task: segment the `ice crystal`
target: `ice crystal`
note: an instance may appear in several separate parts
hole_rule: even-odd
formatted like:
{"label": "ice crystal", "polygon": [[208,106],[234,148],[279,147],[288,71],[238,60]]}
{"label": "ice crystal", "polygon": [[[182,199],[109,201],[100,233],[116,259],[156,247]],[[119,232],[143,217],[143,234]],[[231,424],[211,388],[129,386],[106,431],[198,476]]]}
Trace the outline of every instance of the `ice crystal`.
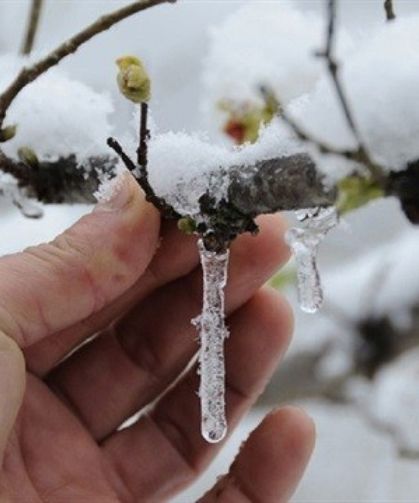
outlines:
{"label": "ice crystal", "polygon": [[286,240],[291,248],[296,260],[297,270],[297,285],[299,301],[301,309],[308,313],[315,313],[321,306],[323,302],[323,293],[317,263],[317,252],[320,244],[326,235],[338,222],[338,217],[336,209],[332,206],[327,208],[312,208],[298,211],[296,214],[298,219],[302,222],[302,227],[296,227],[289,230],[286,235]]}
{"label": "ice crystal", "polygon": [[200,388],[199,393],[201,404],[201,434],[209,443],[217,443],[225,437],[227,430],[227,424],[225,412],[225,373],[224,342],[229,333],[225,325],[224,288],[226,284],[229,255],[229,251],[219,254],[206,250],[204,244],[201,239],[198,244],[203,273],[204,286],[202,314],[192,322],[198,327],[201,347],[199,355],[200,371]]}

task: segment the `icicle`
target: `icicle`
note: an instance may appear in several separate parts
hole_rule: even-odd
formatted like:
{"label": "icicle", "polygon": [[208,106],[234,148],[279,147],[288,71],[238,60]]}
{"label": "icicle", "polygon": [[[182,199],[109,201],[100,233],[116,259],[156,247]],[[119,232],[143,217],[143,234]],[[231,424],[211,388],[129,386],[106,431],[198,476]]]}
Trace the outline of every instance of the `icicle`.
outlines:
{"label": "icicle", "polygon": [[24,190],[19,187],[16,179],[8,174],[0,174],[0,193],[12,201],[14,205],[18,208],[25,217],[32,218],[39,218],[43,216],[43,211],[40,205],[33,201],[32,199],[28,198]]}
{"label": "icicle", "polygon": [[322,208],[314,208],[303,210],[297,212],[297,217],[302,223],[302,228],[291,228],[286,234],[286,240],[293,252],[295,257],[297,268],[297,282],[299,302],[302,310],[308,313],[314,313],[320,308],[323,302],[323,294],[317,264],[317,252],[320,244],[326,235],[338,222],[338,215],[335,207]]}
{"label": "icicle", "polygon": [[21,212],[25,217],[30,218],[39,218],[43,216],[43,210],[39,205],[28,198],[20,191],[16,191],[13,195],[13,202],[15,205]]}
{"label": "icicle", "polygon": [[224,288],[226,284],[229,252],[219,254],[206,250],[201,239],[198,244],[203,272],[204,286],[202,314],[192,322],[198,327],[201,345],[199,357],[200,367],[200,388],[199,393],[201,404],[201,434],[209,443],[217,443],[225,437],[227,430],[227,423],[225,413],[225,379],[224,340],[228,335],[228,331],[225,325],[224,298]]}

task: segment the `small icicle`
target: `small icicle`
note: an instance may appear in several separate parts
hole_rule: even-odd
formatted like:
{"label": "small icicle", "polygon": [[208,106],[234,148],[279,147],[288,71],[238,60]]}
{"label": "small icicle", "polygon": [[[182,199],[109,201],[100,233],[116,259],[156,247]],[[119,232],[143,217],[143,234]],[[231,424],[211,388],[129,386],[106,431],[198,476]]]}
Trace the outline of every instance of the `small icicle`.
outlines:
{"label": "small icicle", "polygon": [[209,443],[217,443],[225,437],[227,430],[227,424],[225,412],[225,376],[224,343],[225,339],[228,335],[228,331],[225,325],[224,288],[226,284],[229,255],[229,251],[219,254],[206,250],[203,241],[199,240],[198,244],[203,272],[204,285],[202,314],[192,322],[198,327],[201,347],[199,355],[200,369],[200,388],[199,393],[201,404],[201,434]]}
{"label": "small icicle", "polygon": [[297,217],[302,223],[302,228],[291,228],[286,234],[286,240],[291,248],[296,260],[297,272],[297,285],[299,301],[301,309],[308,313],[314,313],[322,306],[323,300],[323,293],[317,265],[317,253],[319,245],[330,230],[338,224],[338,214],[334,207],[327,208],[314,208],[303,210],[297,212]]}
{"label": "small icicle", "polygon": [[20,188],[16,179],[8,174],[0,174],[0,194],[12,201],[14,205],[18,208],[25,217],[32,218],[39,218],[43,216],[43,211],[41,206],[32,199],[28,198],[24,189]]}
{"label": "small icicle", "polygon": [[43,217],[43,211],[41,207],[30,199],[25,196],[22,192],[16,192],[13,196],[13,202],[15,205],[21,212],[25,217],[30,218],[35,218],[35,219]]}

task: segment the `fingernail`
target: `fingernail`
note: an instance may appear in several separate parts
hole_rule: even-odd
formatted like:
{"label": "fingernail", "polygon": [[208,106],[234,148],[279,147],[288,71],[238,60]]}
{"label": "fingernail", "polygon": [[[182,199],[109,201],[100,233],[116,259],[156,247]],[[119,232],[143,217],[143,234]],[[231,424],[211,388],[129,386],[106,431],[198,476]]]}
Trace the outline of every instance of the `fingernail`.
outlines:
{"label": "fingernail", "polygon": [[115,211],[123,209],[133,197],[133,192],[131,184],[131,175],[126,172],[119,173],[112,179],[102,183],[95,194],[98,201],[98,203],[95,208],[95,211]]}

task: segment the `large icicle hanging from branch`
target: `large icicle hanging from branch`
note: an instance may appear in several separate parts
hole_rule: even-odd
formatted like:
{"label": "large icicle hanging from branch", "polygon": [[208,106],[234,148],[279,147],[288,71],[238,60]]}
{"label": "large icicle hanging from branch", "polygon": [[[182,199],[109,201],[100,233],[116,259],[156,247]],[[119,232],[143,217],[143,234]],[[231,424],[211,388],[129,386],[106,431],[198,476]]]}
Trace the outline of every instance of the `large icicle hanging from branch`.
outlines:
{"label": "large icicle hanging from branch", "polygon": [[198,327],[201,347],[199,355],[200,371],[200,388],[199,393],[201,405],[201,434],[209,443],[217,443],[225,437],[227,430],[227,423],[225,411],[225,373],[224,342],[229,333],[225,324],[225,314],[224,291],[227,280],[227,273],[229,257],[229,251],[218,253],[206,250],[203,241],[199,240],[198,244],[203,273],[203,282],[204,286],[202,314],[192,322]]}
{"label": "large icicle hanging from branch", "polygon": [[296,212],[298,220],[302,222],[302,227],[296,227],[289,230],[286,234],[286,240],[291,248],[296,260],[297,272],[297,286],[300,308],[307,313],[314,313],[322,306],[323,300],[323,293],[317,265],[317,253],[319,245],[330,230],[338,224],[338,213],[334,207],[327,208],[312,208]]}

